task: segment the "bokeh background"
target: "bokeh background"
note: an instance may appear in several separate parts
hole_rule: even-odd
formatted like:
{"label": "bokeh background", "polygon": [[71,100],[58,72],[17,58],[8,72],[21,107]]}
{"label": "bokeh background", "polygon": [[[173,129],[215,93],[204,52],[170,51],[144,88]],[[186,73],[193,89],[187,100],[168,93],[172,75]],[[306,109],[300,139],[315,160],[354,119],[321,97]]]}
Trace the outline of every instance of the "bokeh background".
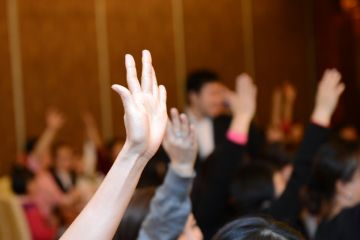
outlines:
{"label": "bokeh background", "polygon": [[336,67],[342,72],[347,90],[335,119],[342,119],[360,126],[360,1],[354,0],[223,0],[219,1],[201,0],[41,0],[0,0],[0,175],[7,173],[28,137],[39,135],[45,126],[45,113],[49,107],[55,107],[64,112],[67,120],[59,138],[80,148],[83,139],[84,129],[81,116],[84,111],[90,111],[98,122],[104,137],[124,136],[122,121],[123,113],[120,98],[109,89],[112,83],[125,84],[124,53],[132,53],[139,62],[142,49],[148,49],[152,52],[159,82],[167,86],[169,106],[184,107],[183,89],[186,73],[196,68],[209,68],[218,72],[226,85],[233,88],[235,76],[242,72],[248,72],[254,77],[259,87],[259,106],[257,120],[265,126],[269,119],[271,96],[273,88],[285,81],[291,81],[298,89],[295,117],[299,122],[307,119],[313,103],[313,95],[317,82],[326,67]]}

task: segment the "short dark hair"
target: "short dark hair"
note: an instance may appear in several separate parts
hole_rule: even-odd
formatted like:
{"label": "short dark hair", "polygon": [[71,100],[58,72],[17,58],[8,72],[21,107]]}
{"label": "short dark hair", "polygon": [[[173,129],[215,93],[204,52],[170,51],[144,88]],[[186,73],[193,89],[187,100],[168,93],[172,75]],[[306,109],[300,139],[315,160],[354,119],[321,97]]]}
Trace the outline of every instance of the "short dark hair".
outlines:
{"label": "short dark hair", "polygon": [[201,70],[197,70],[192,72],[188,74],[186,82],[186,93],[193,92],[199,93],[204,85],[208,83],[215,82],[219,81],[219,78],[218,74],[210,70],[203,69]]}
{"label": "short dark hair", "polygon": [[219,230],[217,234],[213,238],[213,240],[251,240],[255,239],[262,240],[301,240],[305,239],[297,232],[288,226],[284,223],[276,221],[268,217],[258,216],[249,216],[247,217],[243,217],[229,223]]}
{"label": "short dark hair", "polygon": [[248,214],[253,214],[258,213],[266,208],[270,206],[275,197],[275,193],[273,181],[273,170],[271,166],[267,164],[258,162],[259,163],[252,163],[242,166],[238,171],[234,180],[231,185],[231,196],[233,197],[235,208],[239,214],[243,215]]}

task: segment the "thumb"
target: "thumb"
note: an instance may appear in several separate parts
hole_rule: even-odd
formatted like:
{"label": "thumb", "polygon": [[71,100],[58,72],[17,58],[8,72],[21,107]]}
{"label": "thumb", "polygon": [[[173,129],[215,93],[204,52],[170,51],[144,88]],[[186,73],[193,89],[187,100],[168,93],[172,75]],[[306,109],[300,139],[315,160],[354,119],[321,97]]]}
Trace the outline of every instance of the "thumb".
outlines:
{"label": "thumb", "polygon": [[113,86],[112,84],[112,89],[119,94],[122,100],[123,105],[125,112],[125,113],[129,112],[132,107],[134,107],[134,102],[131,94],[129,90],[126,88],[120,85],[114,84]]}

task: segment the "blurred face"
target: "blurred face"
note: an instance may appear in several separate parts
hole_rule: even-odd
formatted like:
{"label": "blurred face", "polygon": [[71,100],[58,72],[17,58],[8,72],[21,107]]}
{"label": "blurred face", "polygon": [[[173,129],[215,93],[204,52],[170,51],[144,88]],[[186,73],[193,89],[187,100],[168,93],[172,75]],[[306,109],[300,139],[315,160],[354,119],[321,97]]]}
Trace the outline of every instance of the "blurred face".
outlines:
{"label": "blurred face", "polygon": [[212,82],[204,85],[199,93],[190,93],[190,97],[191,105],[197,112],[204,116],[213,117],[218,116],[226,111],[225,104],[225,94],[226,88],[220,83],[216,82]]}
{"label": "blurred face", "polygon": [[193,214],[190,214],[187,221],[183,232],[178,239],[179,240],[202,240],[203,238],[202,232],[198,226],[194,217]]}
{"label": "blurred face", "polygon": [[356,128],[352,127],[346,127],[341,129],[339,134],[341,139],[345,140],[346,141],[354,141],[358,140],[358,133]]}
{"label": "blurred face", "polygon": [[358,167],[351,181],[346,183],[341,183],[340,181],[337,185],[337,198],[343,203],[342,205],[346,207],[352,207],[360,203],[360,168]]}
{"label": "blurred face", "polygon": [[73,165],[74,155],[73,149],[71,147],[67,146],[61,146],[57,149],[56,154],[56,166],[55,166],[57,170],[70,171]]}
{"label": "blurred face", "polygon": [[275,193],[275,197],[277,198],[281,196],[285,189],[293,171],[293,167],[292,164],[289,164],[285,166],[280,170],[276,171],[275,172],[273,175],[273,181]]}
{"label": "blurred face", "polygon": [[34,179],[30,180],[27,184],[26,189],[28,195],[33,196],[31,195],[36,195],[37,189],[38,189],[36,180]]}

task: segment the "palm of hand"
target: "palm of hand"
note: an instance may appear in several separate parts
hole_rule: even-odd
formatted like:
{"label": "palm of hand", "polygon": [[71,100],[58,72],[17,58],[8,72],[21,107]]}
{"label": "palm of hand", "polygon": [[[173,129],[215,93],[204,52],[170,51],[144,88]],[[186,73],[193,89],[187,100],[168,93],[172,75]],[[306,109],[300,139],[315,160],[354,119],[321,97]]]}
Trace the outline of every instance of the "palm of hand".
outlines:
{"label": "palm of hand", "polygon": [[137,152],[145,157],[145,159],[150,159],[155,153],[160,145],[165,132],[167,122],[166,101],[166,89],[162,86],[158,86],[155,74],[155,72],[152,67],[151,53],[145,50],[143,53],[143,68],[141,86],[137,77],[135,62],[131,55],[126,55],[125,59],[127,72],[127,80],[129,89],[119,85],[113,85],[113,89],[121,96],[125,112],[124,118],[127,137],[127,144]]}
{"label": "palm of hand", "polygon": [[171,115],[172,121],[169,121],[168,125],[167,132],[164,139],[163,145],[170,158],[174,164],[187,165],[192,166],[195,161],[197,153],[197,147],[195,130],[194,130],[185,114],[180,115],[176,109],[171,109]]}
{"label": "palm of hand", "polygon": [[[136,108],[131,111],[133,116],[127,118],[126,123],[127,122],[129,128],[131,128],[132,137],[133,141],[142,146],[144,153],[150,155],[155,153],[163,138],[164,132],[165,130],[163,126],[167,121],[167,117],[166,108],[161,107],[158,101],[152,94],[144,93],[138,93],[133,95],[134,100]],[[148,146],[144,143],[149,142]],[[144,139],[149,139],[145,142]],[[153,114],[146,114],[151,113]]]}
{"label": "palm of hand", "polygon": [[172,135],[166,137],[163,145],[165,149],[169,154],[171,159],[176,159],[181,163],[187,163],[188,161],[196,158],[197,150],[197,144],[188,137],[186,138],[180,138]]}

